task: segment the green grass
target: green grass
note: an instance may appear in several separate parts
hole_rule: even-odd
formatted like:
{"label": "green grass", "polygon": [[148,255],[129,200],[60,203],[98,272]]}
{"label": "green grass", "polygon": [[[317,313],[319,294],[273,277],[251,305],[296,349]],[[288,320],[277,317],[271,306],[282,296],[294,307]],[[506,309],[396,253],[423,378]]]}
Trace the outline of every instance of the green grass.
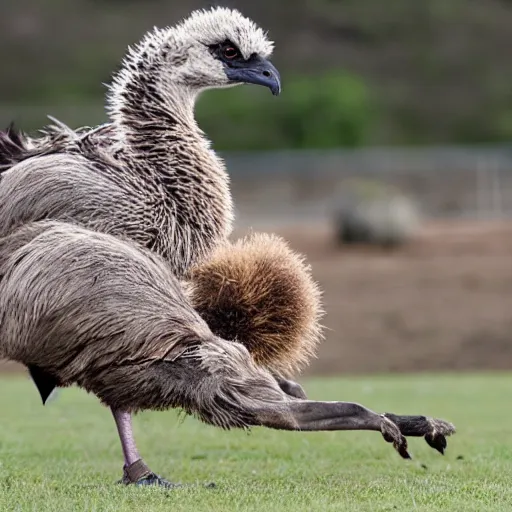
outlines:
{"label": "green grass", "polygon": [[487,375],[367,377],[306,381],[306,386],[313,399],[357,401],[379,412],[416,413],[432,415],[453,421],[459,430],[449,441],[448,451],[444,457],[428,447],[422,439],[411,438],[409,444],[414,461],[403,461],[376,432],[293,433],[256,429],[249,434],[239,431],[225,432],[203,425],[190,417],[181,422],[174,411],[145,413],[136,417],[135,426],[139,447],[147,463],[162,476],[185,483],[217,482],[217,489],[207,489],[199,485],[170,492],[154,488],[126,487],[114,484],[121,475],[121,456],[114,425],[109,413],[94,397],[76,389],[63,390],[55,401],[43,408],[31,383],[27,378],[4,377],[0,381],[0,511],[213,511],[415,511],[461,511],[512,510],[512,411],[510,407],[512,375]]}

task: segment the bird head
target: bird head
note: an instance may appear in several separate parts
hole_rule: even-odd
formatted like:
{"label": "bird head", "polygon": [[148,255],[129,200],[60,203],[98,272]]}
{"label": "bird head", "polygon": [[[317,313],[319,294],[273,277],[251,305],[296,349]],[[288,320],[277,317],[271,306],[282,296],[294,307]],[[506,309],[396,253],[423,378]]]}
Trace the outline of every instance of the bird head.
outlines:
{"label": "bird head", "polygon": [[[242,15],[239,11],[225,8],[214,8],[209,10],[195,11],[174,29],[174,36],[181,42],[182,56],[186,57],[176,78],[180,75],[185,82],[200,89],[226,87],[241,84],[254,84],[268,87],[275,96],[281,92],[280,74],[268,59],[273,49],[273,44],[255,23]],[[175,44],[178,54],[180,44]]]}
{"label": "bird head", "polygon": [[107,97],[107,109],[111,117],[120,126],[132,126],[142,111],[145,119],[154,115],[161,117],[161,108],[170,109],[175,119],[193,117],[193,106],[196,98],[204,89],[225,88],[241,84],[254,84],[268,87],[275,96],[281,92],[280,74],[269,59],[274,46],[260,27],[236,10],[218,7],[212,9],[195,11],[188,17],[173,27],[155,28],[144,36],[141,42],[128,50],[120,69],[113,77]]}
{"label": "bird head", "polygon": [[240,84],[255,84],[268,87],[275,96],[281,92],[280,74],[268,59],[273,49],[273,44],[262,30],[238,11],[225,8],[213,8],[209,10],[198,10],[175,26],[164,29],[156,28],[145,36],[141,43],[130,49],[124,61],[123,69],[114,81],[113,90],[119,89],[124,90],[127,82],[133,81],[150,88],[156,88],[160,91],[170,90],[176,86],[189,91],[194,96],[205,89],[229,87]]}

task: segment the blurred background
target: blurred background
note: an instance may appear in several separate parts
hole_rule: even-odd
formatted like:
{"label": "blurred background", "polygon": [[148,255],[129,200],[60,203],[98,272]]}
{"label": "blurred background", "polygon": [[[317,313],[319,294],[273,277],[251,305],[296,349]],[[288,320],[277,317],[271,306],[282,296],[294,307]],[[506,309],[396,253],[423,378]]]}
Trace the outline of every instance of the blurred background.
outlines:
{"label": "blurred background", "polygon": [[[268,30],[276,45],[274,62],[283,75],[283,93],[278,99],[256,86],[204,93],[197,107],[198,122],[227,161],[237,208],[236,237],[250,229],[274,231],[286,237],[294,248],[306,254],[325,293],[327,338],[308,373],[341,373],[512,368],[512,68],[509,61],[512,44],[512,0],[258,0],[230,0],[221,4],[237,8]],[[12,120],[31,134],[47,123],[47,113],[74,127],[104,123],[104,85],[118,66],[128,44],[136,43],[151,27],[171,25],[205,2],[186,0],[3,0],[0,19],[0,56],[3,71],[0,83],[0,124],[5,127]]]}

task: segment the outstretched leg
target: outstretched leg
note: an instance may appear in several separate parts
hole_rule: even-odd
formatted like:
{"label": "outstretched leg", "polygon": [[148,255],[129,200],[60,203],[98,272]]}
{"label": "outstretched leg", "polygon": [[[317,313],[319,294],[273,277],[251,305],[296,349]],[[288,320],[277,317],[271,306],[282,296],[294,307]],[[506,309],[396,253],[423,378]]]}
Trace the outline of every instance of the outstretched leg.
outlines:
{"label": "outstretched leg", "polygon": [[381,432],[385,440],[391,443],[403,458],[409,458],[405,436],[424,436],[429,445],[442,453],[446,447],[446,437],[456,432],[454,426],[447,422],[422,416],[402,416],[389,413],[379,414],[359,404],[347,402],[329,402],[315,401],[292,397],[283,390],[283,384],[267,371],[255,365],[247,350],[237,343],[227,343],[220,339],[204,344],[194,353],[185,358],[180,358],[167,365],[163,363],[160,369],[162,376],[168,372],[174,376],[174,392],[183,399],[179,405],[209,423],[225,428],[245,426],[263,426],[276,429],[302,431],[341,430],[369,430]]}
{"label": "outstretched leg", "polygon": [[149,468],[143,461],[137,449],[133,433],[132,424],[132,417],[130,413],[112,409],[112,413],[114,417],[119,435],[124,457],[123,476],[121,483],[127,484],[146,485],[156,485],[168,488],[178,487],[180,485],[169,482],[152,472]]}
{"label": "outstretched leg", "polygon": [[404,436],[424,436],[428,444],[442,453],[446,447],[446,436],[455,432],[454,426],[442,420],[436,420],[421,416],[402,416],[391,414],[378,414],[356,403],[344,402],[320,402],[303,400],[263,404],[255,413],[256,424],[276,429],[308,431],[335,430],[367,430],[380,431],[386,441],[391,443],[403,458],[410,458],[407,448],[407,442]]}
{"label": "outstretched leg", "polygon": [[[446,446],[446,437],[456,432],[454,426],[447,422],[422,416],[402,416],[389,413],[379,414],[359,404],[347,402],[321,402],[292,397],[283,391],[274,377],[266,370],[257,366],[246,348],[240,344],[213,338],[192,346],[178,357],[167,360],[163,359],[139,370],[132,367],[130,373],[120,366],[115,395],[111,394],[115,386],[102,386],[97,395],[106,403],[116,403],[123,410],[171,407],[180,408],[205,422],[225,429],[255,426],[263,426],[275,429],[301,431],[340,430],[366,430],[380,432],[386,441],[392,444],[402,457],[409,458],[405,436],[424,436],[428,444],[442,453]],[[114,411],[125,453],[125,464],[128,468],[141,459],[136,450],[129,420],[123,423],[126,413]],[[109,378],[117,377],[115,368],[108,373]],[[130,482],[137,481],[136,477],[126,474]],[[148,473],[158,478],[144,466]]]}

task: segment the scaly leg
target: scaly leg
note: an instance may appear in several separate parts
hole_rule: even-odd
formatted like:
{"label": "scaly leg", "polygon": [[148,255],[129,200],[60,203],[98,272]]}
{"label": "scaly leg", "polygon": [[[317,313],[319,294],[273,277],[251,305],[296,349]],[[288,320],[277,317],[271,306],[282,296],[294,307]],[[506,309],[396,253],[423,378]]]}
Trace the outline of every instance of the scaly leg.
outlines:
{"label": "scaly leg", "polygon": [[293,400],[284,402],[271,402],[258,408],[255,412],[256,424],[276,429],[308,431],[339,430],[367,430],[380,431],[386,441],[392,443],[394,447],[403,458],[410,458],[407,448],[407,442],[404,436],[424,436],[428,444],[442,453],[446,445],[445,436],[455,433],[455,427],[451,424],[442,420],[428,418],[424,416],[402,416],[391,414],[378,414],[356,403],[344,402],[320,402],[305,400]]}
{"label": "scaly leg", "polygon": [[137,449],[133,433],[131,414],[123,411],[111,409],[115,420],[124,456],[123,477],[119,483],[141,485],[156,485],[168,488],[173,488],[178,487],[181,485],[169,482],[152,472],[149,468],[143,461]]}

